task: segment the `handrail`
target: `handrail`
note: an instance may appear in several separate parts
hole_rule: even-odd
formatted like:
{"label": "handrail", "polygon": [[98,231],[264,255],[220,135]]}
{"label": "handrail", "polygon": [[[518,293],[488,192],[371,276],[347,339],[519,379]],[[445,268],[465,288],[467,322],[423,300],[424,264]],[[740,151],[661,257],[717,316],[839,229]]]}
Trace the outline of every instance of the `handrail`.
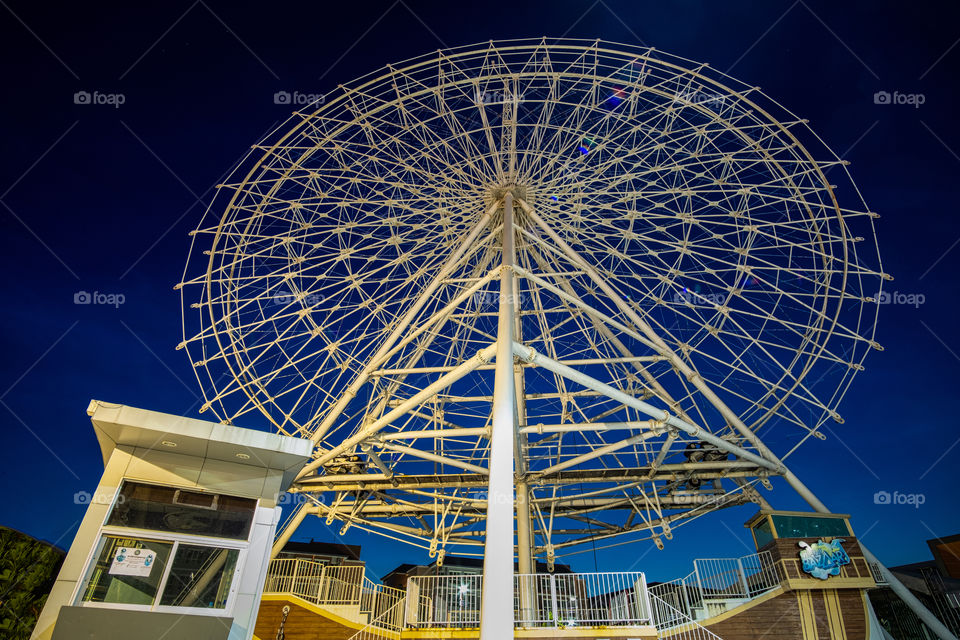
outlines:
{"label": "handrail", "polygon": [[651,594],[694,619],[703,619],[717,615],[766,593],[780,586],[781,578],[780,572],[769,550],[736,558],[710,558],[693,560],[694,571],[683,578],[657,584],[650,588]]}
{"label": "handrail", "polygon": [[722,640],[719,636],[700,624],[694,619],[678,609],[672,606],[654,594],[650,594],[656,630],[659,638],[670,638],[674,640]]}
{"label": "handrail", "polygon": [[403,620],[406,598],[402,598],[351,636],[347,640],[399,640],[401,631],[403,627]]}

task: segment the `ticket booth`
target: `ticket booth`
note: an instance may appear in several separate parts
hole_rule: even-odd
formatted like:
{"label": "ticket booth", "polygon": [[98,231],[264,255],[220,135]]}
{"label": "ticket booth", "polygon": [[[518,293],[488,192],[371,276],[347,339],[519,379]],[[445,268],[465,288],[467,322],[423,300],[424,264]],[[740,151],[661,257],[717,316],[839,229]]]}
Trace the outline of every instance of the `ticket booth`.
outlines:
{"label": "ticket booth", "polygon": [[32,640],[116,639],[133,640],[249,640],[252,636],[272,544],[281,511],[277,500],[312,453],[312,441],[97,401],[91,401],[88,410],[106,467],[32,635]]}

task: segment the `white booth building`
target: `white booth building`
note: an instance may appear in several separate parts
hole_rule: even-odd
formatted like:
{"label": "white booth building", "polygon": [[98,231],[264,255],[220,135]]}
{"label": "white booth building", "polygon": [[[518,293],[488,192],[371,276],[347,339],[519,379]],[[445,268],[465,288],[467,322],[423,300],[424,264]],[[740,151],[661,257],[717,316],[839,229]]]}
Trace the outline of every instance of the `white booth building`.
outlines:
{"label": "white booth building", "polygon": [[174,640],[249,640],[252,636],[272,544],[280,514],[278,498],[313,451],[311,441],[102,402],[92,401],[88,409],[106,467],[32,636],[32,640],[71,640],[75,639]]}

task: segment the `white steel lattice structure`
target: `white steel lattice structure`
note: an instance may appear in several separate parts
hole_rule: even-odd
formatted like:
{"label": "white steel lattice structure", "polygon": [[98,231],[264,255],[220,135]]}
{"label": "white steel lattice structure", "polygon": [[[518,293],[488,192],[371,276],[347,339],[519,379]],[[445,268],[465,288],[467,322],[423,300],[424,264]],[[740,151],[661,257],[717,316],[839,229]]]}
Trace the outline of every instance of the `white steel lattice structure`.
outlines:
{"label": "white steel lattice structure", "polygon": [[874,341],[878,295],[883,277],[870,213],[842,163],[802,121],[759,91],[702,65],[652,50],[602,42],[514,41],[442,51],[395,65],[338,88],[285,123],[252,150],[219,192],[195,238],[183,284],[184,340],[210,410],[225,422],[263,423],[278,432],[314,439],[317,456],[301,473],[293,490],[318,498],[295,515],[286,536],[309,514],[411,541],[436,552],[486,553],[487,564],[511,562],[515,548],[523,574],[536,556],[551,561],[579,544],[649,539],[660,547],[676,527],[707,511],[761,498],[753,487],[781,475],[817,508],[824,508],[782,462],[828,421],[841,421],[837,406]]}

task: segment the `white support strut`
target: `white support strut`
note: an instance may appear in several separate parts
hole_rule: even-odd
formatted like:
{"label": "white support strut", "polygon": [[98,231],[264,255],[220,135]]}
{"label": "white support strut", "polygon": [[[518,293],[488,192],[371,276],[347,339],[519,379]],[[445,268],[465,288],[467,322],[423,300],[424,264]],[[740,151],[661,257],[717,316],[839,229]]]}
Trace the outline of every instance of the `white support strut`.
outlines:
{"label": "white support strut", "polygon": [[513,195],[507,192],[503,201],[503,267],[500,284],[499,314],[489,459],[486,531],[484,543],[483,590],[481,601],[480,640],[500,640],[513,637],[514,505],[514,441],[516,429],[516,405],[513,360],[514,317],[513,274],[510,268],[514,262]]}

